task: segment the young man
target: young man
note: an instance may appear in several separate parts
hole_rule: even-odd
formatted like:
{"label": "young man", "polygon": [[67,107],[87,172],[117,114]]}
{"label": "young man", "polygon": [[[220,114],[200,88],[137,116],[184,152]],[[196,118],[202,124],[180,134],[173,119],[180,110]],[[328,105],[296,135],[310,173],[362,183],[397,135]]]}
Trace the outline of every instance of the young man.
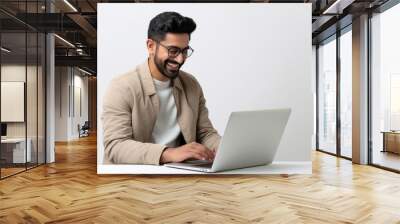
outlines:
{"label": "young man", "polygon": [[189,46],[190,35],[196,28],[195,22],[190,18],[182,16],[175,12],[164,12],[153,18],[149,24],[147,44],[149,56],[145,62],[137,66],[135,70],[113,79],[104,97],[102,118],[105,150],[104,163],[131,164],[149,164],[158,165],[170,162],[179,162],[189,159],[213,160],[221,138],[208,118],[208,111],[205,104],[206,102],[200,85],[192,75],[180,70],[186,59],[193,53],[193,49]]}

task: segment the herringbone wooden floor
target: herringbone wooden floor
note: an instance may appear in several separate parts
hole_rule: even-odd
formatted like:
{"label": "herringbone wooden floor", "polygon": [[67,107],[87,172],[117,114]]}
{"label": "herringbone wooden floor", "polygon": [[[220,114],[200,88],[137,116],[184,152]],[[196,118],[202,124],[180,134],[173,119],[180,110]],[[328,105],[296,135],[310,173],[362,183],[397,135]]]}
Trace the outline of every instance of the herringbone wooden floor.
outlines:
{"label": "herringbone wooden floor", "polygon": [[100,176],[96,174],[96,138],[91,137],[66,144],[57,144],[56,153],[56,163],[40,167],[0,181],[0,223],[369,223],[373,224],[400,223],[400,175],[372,167],[355,165],[348,161],[317,152],[313,154],[313,174],[309,175],[219,176],[136,176],[132,175]]}

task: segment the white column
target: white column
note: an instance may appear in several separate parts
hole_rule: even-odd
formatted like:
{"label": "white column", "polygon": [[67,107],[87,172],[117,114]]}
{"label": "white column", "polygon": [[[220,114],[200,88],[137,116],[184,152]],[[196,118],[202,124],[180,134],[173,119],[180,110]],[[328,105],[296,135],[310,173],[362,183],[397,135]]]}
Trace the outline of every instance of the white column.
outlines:
{"label": "white column", "polygon": [[368,15],[365,14],[353,20],[352,29],[352,64],[353,62],[352,70],[352,92],[353,96],[352,105],[352,159],[354,163],[363,164],[368,164]]}
{"label": "white column", "polygon": [[[46,163],[50,163],[55,162],[55,146],[54,142],[55,130],[55,45],[54,34],[50,33],[46,35]],[[50,1],[46,1],[46,12],[54,12],[54,6]]]}
{"label": "white column", "polygon": [[54,51],[55,46],[54,41],[54,35],[50,33],[46,35],[46,58],[47,62],[46,81],[47,88],[46,95],[46,99],[47,103],[46,112],[47,117],[46,118],[46,146],[47,144],[46,151],[46,163],[51,163],[55,161],[55,147],[54,143],[55,127],[55,68],[55,55]]}

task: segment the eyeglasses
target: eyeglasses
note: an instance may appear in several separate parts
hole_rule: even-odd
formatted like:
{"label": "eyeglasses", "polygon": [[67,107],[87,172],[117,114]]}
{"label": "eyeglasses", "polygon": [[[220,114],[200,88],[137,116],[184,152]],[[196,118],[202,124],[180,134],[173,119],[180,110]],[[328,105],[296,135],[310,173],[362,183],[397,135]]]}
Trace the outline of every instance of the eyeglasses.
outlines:
{"label": "eyeglasses", "polygon": [[194,50],[189,46],[183,49],[173,46],[166,46],[157,41],[157,43],[166,48],[168,52],[168,56],[171,58],[175,58],[176,57],[181,53],[182,53],[183,57],[187,58],[191,56],[193,54]]}

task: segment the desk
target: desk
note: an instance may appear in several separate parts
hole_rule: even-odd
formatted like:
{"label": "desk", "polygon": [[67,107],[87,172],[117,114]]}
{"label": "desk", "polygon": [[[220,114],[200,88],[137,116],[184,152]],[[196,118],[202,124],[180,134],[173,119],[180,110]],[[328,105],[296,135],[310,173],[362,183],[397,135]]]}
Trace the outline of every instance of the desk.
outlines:
{"label": "desk", "polygon": [[214,173],[206,173],[188,170],[178,169],[163,166],[147,165],[113,165],[115,164],[108,165],[98,164],[97,169],[97,174],[180,174],[211,175],[222,175],[241,174],[262,175],[269,174],[312,174],[312,161],[292,162],[278,161],[274,161],[272,164],[263,166],[252,167],[240,169],[225,171]]}
{"label": "desk", "polygon": [[400,133],[399,131],[393,132],[395,131],[385,131],[380,133],[383,133],[383,152],[390,152],[398,154],[400,154]]}
{"label": "desk", "polygon": [[25,149],[25,138],[7,138],[5,139],[1,139],[2,150],[1,155],[2,153],[2,159],[5,159],[6,163],[21,163],[30,162],[31,160],[31,148],[32,142],[30,138],[27,138],[27,143],[26,152]]}

